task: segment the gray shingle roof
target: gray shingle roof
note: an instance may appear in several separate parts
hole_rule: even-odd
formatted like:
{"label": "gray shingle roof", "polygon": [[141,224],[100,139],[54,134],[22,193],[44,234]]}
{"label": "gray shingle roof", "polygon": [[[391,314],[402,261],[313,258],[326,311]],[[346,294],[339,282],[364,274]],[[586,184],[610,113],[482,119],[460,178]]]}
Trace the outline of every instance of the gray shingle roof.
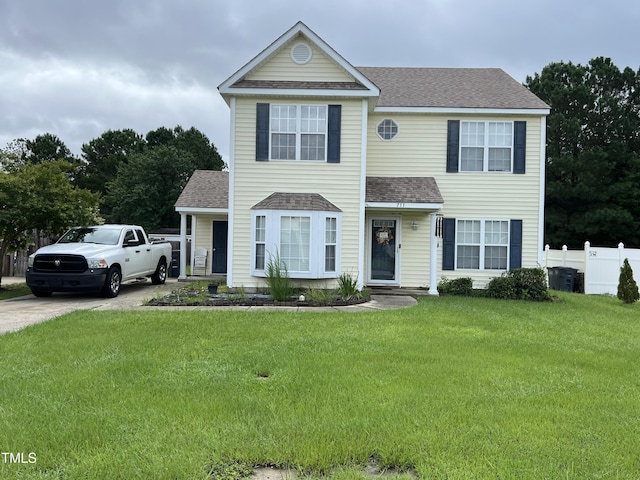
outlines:
{"label": "gray shingle roof", "polygon": [[434,177],[366,177],[366,194],[365,201],[368,203],[379,203],[442,204],[444,202]]}
{"label": "gray shingle roof", "polygon": [[229,185],[229,179],[228,172],[205,170],[196,170],[188,182],[175,204],[175,207],[194,208],[207,208],[228,209]]}
{"label": "gray shingle roof", "polygon": [[358,82],[331,82],[309,81],[287,81],[283,80],[279,81],[269,80],[249,80],[243,79],[233,84],[233,88],[254,88],[277,89],[302,89],[335,90],[366,90],[365,86]]}
{"label": "gray shingle roof", "polygon": [[379,87],[381,91],[377,107],[423,107],[468,108],[531,109],[546,109],[550,107],[500,68],[409,68],[387,67],[358,67],[358,70]]}
{"label": "gray shingle roof", "polygon": [[340,212],[341,210],[321,195],[316,193],[293,193],[275,192],[252,207],[255,210],[267,209],[278,210],[324,211],[331,211]]}

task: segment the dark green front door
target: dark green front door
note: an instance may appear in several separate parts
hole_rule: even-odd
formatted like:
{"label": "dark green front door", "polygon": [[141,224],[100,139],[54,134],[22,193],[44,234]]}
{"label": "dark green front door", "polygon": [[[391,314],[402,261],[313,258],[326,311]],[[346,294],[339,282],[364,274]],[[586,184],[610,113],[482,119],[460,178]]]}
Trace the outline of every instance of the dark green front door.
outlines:
{"label": "dark green front door", "polygon": [[371,242],[371,281],[377,281],[394,282],[396,279],[396,220],[388,219],[372,219]]}
{"label": "dark green front door", "polygon": [[213,238],[212,273],[216,273],[223,274],[227,273],[227,243],[228,221],[213,221]]}

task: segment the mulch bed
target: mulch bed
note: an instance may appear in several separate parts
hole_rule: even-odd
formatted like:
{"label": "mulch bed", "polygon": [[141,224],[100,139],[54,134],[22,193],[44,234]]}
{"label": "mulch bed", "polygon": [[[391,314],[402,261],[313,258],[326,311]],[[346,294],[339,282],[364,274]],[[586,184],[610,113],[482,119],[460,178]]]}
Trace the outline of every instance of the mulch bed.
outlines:
{"label": "mulch bed", "polygon": [[353,298],[348,300],[343,300],[339,299],[323,302],[317,302],[301,301],[297,299],[293,299],[289,301],[276,301],[269,298],[247,296],[243,298],[221,297],[211,297],[207,299],[177,298],[171,294],[165,297],[148,301],[145,305],[150,306],[251,306],[267,306],[290,307],[326,307],[354,305],[364,303],[369,301],[370,297]]}

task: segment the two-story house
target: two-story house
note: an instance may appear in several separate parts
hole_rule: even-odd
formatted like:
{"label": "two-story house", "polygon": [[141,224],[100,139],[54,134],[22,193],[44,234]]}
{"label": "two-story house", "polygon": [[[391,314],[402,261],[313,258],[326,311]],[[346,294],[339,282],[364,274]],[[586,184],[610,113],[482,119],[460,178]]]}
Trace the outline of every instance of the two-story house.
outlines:
{"label": "two-story house", "polygon": [[303,23],[297,23],[218,87],[230,109],[231,137],[227,172],[196,171],[175,205],[182,218],[182,251],[181,274],[184,278],[187,216],[192,216],[192,248],[203,248],[208,254],[202,273],[226,273],[228,286],[262,287],[268,262],[277,257],[286,264],[290,276],[301,286],[333,286],[343,271],[357,277],[360,286],[426,287],[435,295],[439,278],[471,277],[478,287],[511,268],[539,266],[543,247],[545,129],[549,106],[500,69],[355,67]]}

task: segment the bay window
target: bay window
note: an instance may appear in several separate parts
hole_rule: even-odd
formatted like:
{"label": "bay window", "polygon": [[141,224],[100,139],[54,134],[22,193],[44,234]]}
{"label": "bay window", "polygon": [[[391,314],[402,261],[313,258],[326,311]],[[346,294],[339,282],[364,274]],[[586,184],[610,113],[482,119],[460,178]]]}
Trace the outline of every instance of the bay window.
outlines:
{"label": "bay window", "polygon": [[272,210],[255,210],[253,214],[252,245],[252,275],[265,276],[266,265],[272,260],[279,258],[291,278],[335,278],[339,271],[340,247],[339,243],[341,223],[341,216],[340,212]]}

